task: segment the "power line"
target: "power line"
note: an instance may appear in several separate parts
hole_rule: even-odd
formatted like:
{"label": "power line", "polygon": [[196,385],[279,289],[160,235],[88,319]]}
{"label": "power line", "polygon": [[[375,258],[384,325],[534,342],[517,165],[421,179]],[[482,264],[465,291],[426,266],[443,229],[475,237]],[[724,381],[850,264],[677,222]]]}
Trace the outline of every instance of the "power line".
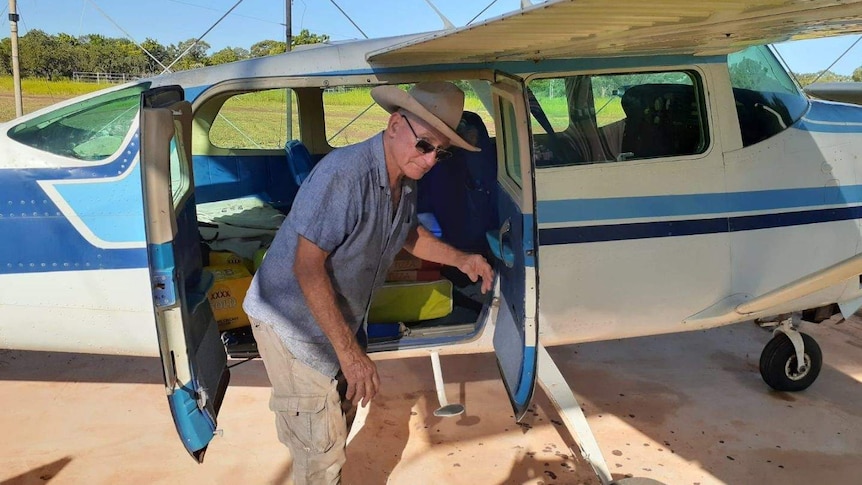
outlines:
{"label": "power line", "polygon": [[[193,3],[180,0],[166,0],[173,3],[180,4],[213,11],[220,12],[220,10],[216,8],[208,6]],[[275,25],[283,25],[283,22],[275,22],[271,20],[256,17],[242,14],[234,14],[235,17],[241,17]]]}

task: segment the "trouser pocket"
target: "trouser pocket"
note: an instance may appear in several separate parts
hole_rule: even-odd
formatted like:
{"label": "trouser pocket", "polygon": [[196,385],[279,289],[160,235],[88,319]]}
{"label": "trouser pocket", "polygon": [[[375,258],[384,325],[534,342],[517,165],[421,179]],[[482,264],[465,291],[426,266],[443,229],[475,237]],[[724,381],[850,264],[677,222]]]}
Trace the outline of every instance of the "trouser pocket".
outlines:
{"label": "trouser pocket", "polygon": [[277,426],[280,441],[292,448],[312,453],[324,453],[330,450],[335,443],[338,436],[338,420],[343,420],[339,403],[333,401],[330,395],[322,396],[297,396],[273,397],[271,404],[272,410],[277,414]]}

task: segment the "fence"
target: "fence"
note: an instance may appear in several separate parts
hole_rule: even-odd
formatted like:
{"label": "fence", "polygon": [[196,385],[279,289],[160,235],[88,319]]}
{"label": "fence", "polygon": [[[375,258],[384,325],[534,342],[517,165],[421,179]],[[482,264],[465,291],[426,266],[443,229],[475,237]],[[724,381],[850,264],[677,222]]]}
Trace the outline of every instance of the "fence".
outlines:
{"label": "fence", "polygon": [[72,72],[72,78],[74,81],[100,83],[123,83],[149,76],[148,74],[109,73],[101,72]]}

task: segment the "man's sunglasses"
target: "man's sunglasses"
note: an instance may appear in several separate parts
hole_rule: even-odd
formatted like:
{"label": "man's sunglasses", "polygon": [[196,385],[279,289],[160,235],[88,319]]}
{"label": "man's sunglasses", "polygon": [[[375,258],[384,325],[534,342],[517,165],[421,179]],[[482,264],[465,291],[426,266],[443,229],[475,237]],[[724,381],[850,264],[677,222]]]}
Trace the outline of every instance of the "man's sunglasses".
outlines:
{"label": "man's sunglasses", "polygon": [[418,136],[412,126],[412,125],[406,115],[401,114],[416,139],[415,147],[422,155],[435,151],[436,160],[439,161],[447,159],[452,156],[452,152],[435,146],[425,139]]}

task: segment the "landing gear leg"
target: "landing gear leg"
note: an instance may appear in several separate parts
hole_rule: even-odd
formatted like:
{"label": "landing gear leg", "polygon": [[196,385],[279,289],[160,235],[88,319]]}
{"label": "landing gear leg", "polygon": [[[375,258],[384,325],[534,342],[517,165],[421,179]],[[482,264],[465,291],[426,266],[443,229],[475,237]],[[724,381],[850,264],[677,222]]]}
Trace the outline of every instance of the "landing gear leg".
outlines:
{"label": "landing gear leg", "polygon": [[769,386],[776,390],[794,392],[806,389],[815,381],[822,367],[822,353],[819,346],[813,338],[798,331],[801,321],[801,312],[794,312],[789,319],[783,320],[773,333],[773,339],[765,346],[760,359],[760,372],[763,379]]}

